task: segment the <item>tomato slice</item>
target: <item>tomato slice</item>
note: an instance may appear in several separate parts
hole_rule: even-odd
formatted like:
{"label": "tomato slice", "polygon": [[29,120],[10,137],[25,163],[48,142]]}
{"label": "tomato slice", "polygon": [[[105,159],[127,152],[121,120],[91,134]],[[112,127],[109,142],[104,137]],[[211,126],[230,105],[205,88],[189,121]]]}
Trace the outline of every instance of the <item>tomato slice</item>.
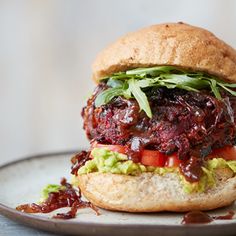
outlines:
{"label": "tomato slice", "polygon": [[207,157],[211,159],[214,158],[222,158],[226,160],[236,160],[236,146],[230,147],[232,146],[228,146],[221,148],[213,150],[213,152]]}
{"label": "tomato slice", "polygon": [[94,143],[93,145],[92,143],[92,148],[105,148],[109,150],[114,152],[118,152],[124,154],[126,154],[126,147],[119,145],[112,145],[104,144]]}
{"label": "tomato slice", "polygon": [[169,156],[168,155],[165,163],[165,167],[178,167],[180,163],[180,161],[176,153],[173,154]]}
{"label": "tomato slice", "polygon": [[[147,166],[164,167],[178,167],[181,161],[179,159],[176,152],[173,154],[168,156],[158,151],[152,150],[143,150],[141,156],[141,162],[142,164]],[[210,159],[218,157],[220,157],[226,160],[236,160],[236,146],[230,147],[232,146],[226,146],[226,147],[213,150],[213,152],[207,157]],[[128,153],[127,152],[127,148],[121,145],[112,145],[100,144],[96,142],[92,144],[92,148],[106,148],[110,150],[111,151],[118,152],[124,154]]]}
{"label": "tomato slice", "polygon": [[166,156],[158,151],[149,150],[145,150],[142,152],[141,163],[144,165],[150,166],[163,167],[165,165],[166,157]]}
{"label": "tomato slice", "polygon": [[[164,154],[158,151],[152,150],[143,150],[141,156],[141,163],[144,165],[149,166],[162,167],[166,166],[167,167],[171,167],[178,166],[178,165],[180,162],[176,154],[170,155],[172,156],[167,156]],[[127,148],[123,146],[119,145],[111,145],[105,144],[93,143],[92,146],[92,148],[105,148],[111,151],[118,152],[124,154],[126,154]]]}

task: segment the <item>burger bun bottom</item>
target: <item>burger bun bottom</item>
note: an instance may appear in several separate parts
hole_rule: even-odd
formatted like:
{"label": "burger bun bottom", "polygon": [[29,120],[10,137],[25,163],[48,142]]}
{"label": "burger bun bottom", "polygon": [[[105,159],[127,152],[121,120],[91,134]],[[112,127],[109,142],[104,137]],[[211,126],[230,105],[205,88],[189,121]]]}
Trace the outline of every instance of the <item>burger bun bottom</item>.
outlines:
{"label": "burger bun bottom", "polygon": [[78,182],[80,188],[83,194],[90,202],[99,207],[110,210],[129,212],[157,212],[164,211],[183,212],[195,210],[210,210],[229,205],[236,199],[236,177],[232,177],[227,179],[223,178],[218,178],[215,187],[209,189],[202,193],[185,193],[182,185],[176,173],[168,173],[164,175],[160,175],[152,173],[143,173],[137,176],[120,175],[116,174],[95,172],[78,176],[76,182]]}

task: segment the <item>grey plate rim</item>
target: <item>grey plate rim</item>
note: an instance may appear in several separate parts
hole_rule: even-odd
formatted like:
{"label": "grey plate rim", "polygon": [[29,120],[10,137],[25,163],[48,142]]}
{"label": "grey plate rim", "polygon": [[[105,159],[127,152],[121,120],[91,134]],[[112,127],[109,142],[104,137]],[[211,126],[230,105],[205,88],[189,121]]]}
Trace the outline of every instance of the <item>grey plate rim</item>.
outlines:
{"label": "grey plate rim", "polygon": [[[168,225],[164,224],[150,225],[128,224],[116,224],[94,223],[89,223],[83,222],[83,223],[67,220],[53,219],[26,213],[20,212],[13,208],[7,206],[1,203],[0,204],[0,214],[8,218],[21,223],[27,225],[31,227],[45,230],[47,228],[47,231],[56,232],[61,232],[56,229],[56,226],[61,225],[61,226],[65,225],[69,227],[72,226],[76,226],[84,228],[88,228],[86,227],[105,229],[103,228],[111,227],[114,229],[124,229],[124,230],[132,228],[133,229],[145,229],[149,228],[151,230],[169,230],[173,231],[177,230],[177,231],[185,229],[188,230],[206,229],[209,230],[221,230],[227,226],[227,229],[232,228],[236,226],[236,222],[217,224],[197,224],[181,225],[183,224],[175,225]],[[0,171],[5,168],[9,167],[22,162],[34,159],[40,159],[47,158],[51,156],[55,156],[72,155],[80,151],[81,149],[76,150],[72,150],[56,152],[52,152],[40,154],[33,155],[13,161],[0,165]],[[41,224],[37,226],[37,222]],[[45,228],[45,224],[48,226],[50,226]]]}

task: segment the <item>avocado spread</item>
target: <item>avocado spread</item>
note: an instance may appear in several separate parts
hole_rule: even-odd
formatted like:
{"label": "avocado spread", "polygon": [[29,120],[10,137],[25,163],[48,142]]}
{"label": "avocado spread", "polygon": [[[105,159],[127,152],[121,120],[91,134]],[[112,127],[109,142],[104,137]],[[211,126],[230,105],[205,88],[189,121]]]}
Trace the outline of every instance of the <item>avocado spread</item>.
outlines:
{"label": "avocado spread", "polygon": [[228,168],[234,172],[232,173],[236,173],[236,161],[227,161],[222,158],[214,158],[205,162],[203,168],[203,174],[199,182],[193,183],[188,182],[184,177],[179,171],[179,168],[175,167],[159,167],[145,166],[140,163],[135,163],[131,160],[128,160],[127,155],[116,152],[111,151],[105,148],[95,148],[90,152],[93,158],[85,163],[78,171],[79,175],[85,174],[93,172],[108,173],[116,174],[133,175],[137,175],[144,172],[152,172],[161,175],[168,173],[173,172],[179,177],[183,186],[184,191],[188,193],[199,192],[204,192],[208,188],[214,187],[216,185],[215,170],[219,168]]}

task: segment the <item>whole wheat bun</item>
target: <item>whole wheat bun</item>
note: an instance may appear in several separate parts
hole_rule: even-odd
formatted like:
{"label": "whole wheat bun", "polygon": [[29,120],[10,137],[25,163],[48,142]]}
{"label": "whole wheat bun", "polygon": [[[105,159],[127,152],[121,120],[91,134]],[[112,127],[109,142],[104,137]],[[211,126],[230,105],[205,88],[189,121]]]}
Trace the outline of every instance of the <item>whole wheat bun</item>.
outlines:
{"label": "whole wheat bun", "polygon": [[179,179],[176,175],[176,173],[169,173],[164,175],[160,175],[151,173],[143,173],[138,176],[121,175],[105,173],[95,173],[97,172],[78,176],[78,180],[79,186],[84,196],[95,205],[104,209],[129,212],[152,212],[167,211],[182,212],[194,210],[210,210],[229,205],[236,199],[236,177],[232,177],[227,179],[223,178],[217,179],[217,186],[208,190],[203,193],[185,193]]}
{"label": "whole wheat bun", "polygon": [[[103,50],[97,57],[93,65],[93,79],[98,83],[103,77],[108,76],[114,73],[140,67],[149,67],[161,65],[171,65],[195,71],[203,71],[219,77],[220,79],[234,83],[236,82],[236,51],[207,30],[182,23],[167,23],[165,24],[154,25],[126,35],[115,42]],[[196,193],[188,194],[184,192],[183,187],[179,178],[176,173],[169,173],[164,175],[160,175],[152,173],[143,173],[137,176],[133,176],[103,173],[91,173],[78,176],[78,182],[84,196],[95,205],[104,209],[132,212],[151,212],[166,211],[183,212],[193,210],[209,210],[229,205],[236,199],[236,177],[231,176],[226,178],[222,176],[217,176],[217,185],[203,193]]]}
{"label": "whole wheat bun", "polygon": [[155,25],[130,33],[119,39],[117,41],[106,48],[98,55],[93,65],[93,78],[97,83],[102,78],[111,74],[129,69],[141,67],[150,67],[158,65],[172,65],[196,71],[203,71],[216,76],[229,82],[236,82],[236,51],[231,47],[219,39],[213,34],[207,30],[182,23],[167,23]]}

